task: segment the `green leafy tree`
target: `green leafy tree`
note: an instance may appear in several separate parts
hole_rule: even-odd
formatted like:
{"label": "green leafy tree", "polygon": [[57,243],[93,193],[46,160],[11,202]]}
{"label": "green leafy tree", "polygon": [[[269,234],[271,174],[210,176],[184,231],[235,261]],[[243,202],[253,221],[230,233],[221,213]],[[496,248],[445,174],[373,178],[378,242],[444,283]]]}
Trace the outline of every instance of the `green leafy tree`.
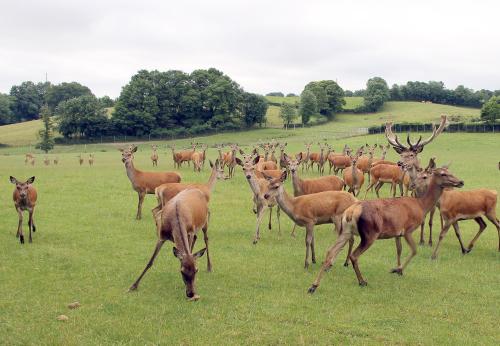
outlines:
{"label": "green leafy tree", "polygon": [[270,92],[265,95],[267,96],[271,96],[284,97],[285,95],[281,92]]}
{"label": "green leafy tree", "polygon": [[0,125],[3,125],[11,123],[14,121],[14,114],[12,111],[12,107],[14,103],[14,98],[6,94],[4,94],[0,93]]}
{"label": "green leafy tree", "polygon": [[16,122],[35,119],[39,119],[40,109],[44,103],[44,101],[46,92],[50,84],[48,83],[40,83],[36,84],[30,81],[26,81],[16,86],[11,86],[10,95],[14,97],[14,102],[12,109]]}
{"label": "green leafy tree", "polygon": [[263,96],[256,94],[244,92],[241,103],[241,110],[243,117],[244,122],[247,127],[251,127],[255,124],[259,124],[260,127],[266,121],[266,114],[268,106],[267,100]]}
{"label": "green leafy tree", "polygon": [[385,101],[389,100],[390,96],[389,89],[385,80],[379,77],[375,77],[368,80],[367,84],[366,93],[364,97],[364,110],[370,112],[375,112],[379,110],[383,105]]}
{"label": "green leafy tree", "polygon": [[54,136],[53,132],[54,128],[51,118],[51,113],[49,108],[46,104],[41,107],[40,113],[41,119],[43,123],[43,128],[39,131],[38,135],[40,140],[40,142],[36,144],[36,148],[41,150],[47,153],[54,148]]}
{"label": "green leafy tree", "polygon": [[315,96],[317,101],[317,109],[320,114],[325,116],[329,119],[333,118],[335,114],[341,112],[345,103],[344,94],[343,90],[335,81],[329,80],[325,80],[321,81],[317,81],[308,83],[303,90],[308,90],[312,92]]}
{"label": "green leafy tree", "polygon": [[48,105],[53,112],[60,102],[85,95],[90,95],[92,94],[91,90],[87,87],[76,82],[68,83],[64,82],[57,85],[53,85],[48,88],[47,93],[45,99]]}
{"label": "green leafy tree", "polygon": [[102,136],[108,134],[111,129],[110,122],[106,116],[106,112],[97,98],[92,95],[86,95],[61,102],[57,108],[58,131],[65,137],[86,137],[88,138]]}
{"label": "green leafy tree", "polygon": [[306,89],[302,93],[300,98],[299,113],[301,117],[303,125],[306,125],[309,121],[311,117],[317,113],[317,107],[318,109],[317,100],[315,94],[311,91]]}
{"label": "green leafy tree", "polygon": [[500,119],[500,96],[493,96],[484,104],[481,110],[481,118],[486,121],[489,122],[495,122]]}
{"label": "green leafy tree", "polygon": [[280,116],[282,119],[285,126],[289,126],[294,120],[297,116],[296,110],[294,105],[287,103],[282,103],[280,111]]}
{"label": "green leafy tree", "polygon": [[112,107],[114,106],[114,102],[109,96],[105,95],[105,96],[99,98],[99,102],[101,103],[102,107],[107,108]]}

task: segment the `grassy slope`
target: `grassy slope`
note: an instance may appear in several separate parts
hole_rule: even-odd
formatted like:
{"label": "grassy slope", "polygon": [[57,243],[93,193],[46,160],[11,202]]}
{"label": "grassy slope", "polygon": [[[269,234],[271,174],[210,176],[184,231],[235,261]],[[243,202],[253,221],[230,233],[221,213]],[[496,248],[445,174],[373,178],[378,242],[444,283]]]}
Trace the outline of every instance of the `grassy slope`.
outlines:
{"label": "grassy slope", "polygon": [[[155,205],[152,195],[146,198],[143,221],[134,221],[137,196],[131,189],[117,151],[97,152],[95,167],[78,167],[74,153],[84,151],[84,147],[72,147],[59,154],[61,165],[25,167],[22,155],[3,156],[0,168],[0,229],[0,278],[0,340],[6,344],[252,344],[402,343],[407,344],[496,344],[498,340],[498,311],[500,272],[497,234],[490,223],[469,256],[461,256],[453,231],[446,236],[438,261],[430,261],[431,248],[422,247],[402,278],[387,273],[395,263],[394,241],[379,241],[361,258],[360,267],[369,283],[367,288],[358,288],[352,268],[344,268],[338,260],[313,297],[305,292],[316,275],[327,248],[335,239],[328,224],[316,228],[317,263],[308,270],[303,269],[304,248],[303,231],[299,230],[297,239],[290,238],[291,221],[282,213],[282,238],[278,237],[275,227],[270,233],[263,225],[261,242],[254,247],[251,243],[255,224],[250,191],[239,168],[234,180],[222,182],[218,185],[211,201],[211,222],[209,231],[214,272],[207,275],[205,258],[200,259],[197,286],[202,299],[196,303],[186,303],[177,260],[171,254],[171,244],[166,245],[136,294],[126,294],[126,290],[143,268],[151,255],[155,241],[154,226],[149,210]],[[453,161],[453,172],[466,181],[466,189],[482,187],[499,189],[498,170],[492,160],[500,143],[500,136],[491,134],[443,134],[422,153],[422,161],[435,154],[440,162]],[[14,236],[17,219],[10,196],[9,174],[22,179],[35,174],[39,197],[36,217],[38,229],[33,243],[20,246]],[[291,133],[280,130],[265,130],[203,138],[206,143],[238,141],[248,143],[267,136],[285,136]],[[304,139],[317,137],[318,127],[295,132],[287,138],[289,152],[300,151]],[[356,146],[366,142],[384,142],[383,135],[376,135],[331,142],[338,149],[345,143]],[[150,170],[149,143],[141,146],[135,161],[138,167]],[[184,181],[206,181],[208,169],[200,177],[186,167],[181,170]],[[461,222],[462,235],[467,242],[478,229],[474,222]],[[162,148],[158,170],[172,170],[171,155]],[[65,305],[76,300],[82,303],[81,309],[70,311]],[[67,314],[71,319],[64,324],[55,320],[58,314]],[[90,147],[86,150],[110,150],[110,145]],[[217,152],[210,148],[209,157],[215,158]],[[409,249],[404,245],[403,256],[407,255]],[[354,126],[341,121],[338,126]],[[203,247],[201,239],[195,248]],[[391,150],[390,159],[397,156]]]}

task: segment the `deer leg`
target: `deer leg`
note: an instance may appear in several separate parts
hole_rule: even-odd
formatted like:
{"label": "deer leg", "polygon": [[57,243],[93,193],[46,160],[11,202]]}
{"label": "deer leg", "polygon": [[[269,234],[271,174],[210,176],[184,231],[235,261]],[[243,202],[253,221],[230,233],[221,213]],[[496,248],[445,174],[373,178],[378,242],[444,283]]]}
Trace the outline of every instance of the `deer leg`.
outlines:
{"label": "deer leg", "polygon": [[407,231],[404,233],[404,237],[406,241],[410,247],[410,254],[407,258],[402,266],[400,264],[398,267],[391,270],[392,273],[396,273],[400,275],[403,275],[403,271],[409,263],[414,256],[416,255],[417,251],[417,247],[413,239],[411,231]]}
{"label": "deer leg", "polygon": [[280,208],[278,204],[277,206],[277,210],[276,215],[277,213],[278,229],[278,233],[279,237],[281,237],[281,233],[280,220]]}
{"label": "deer leg", "polygon": [[22,229],[23,218],[23,214],[21,209],[19,208],[17,208],[19,220],[18,223],[18,227],[16,237],[19,237],[20,239],[20,243],[23,244],[24,244],[24,237]]}
{"label": "deer leg", "polygon": [[138,207],[136,219],[139,220],[142,218],[142,206],[144,199],[146,193],[144,192],[138,192],[138,197],[139,199],[138,203]]}
{"label": "deer leg", "polygon": [[353,266],[353,268],[355,272],[360,286],[366,286],[367,282],[363,279],[362,275],[359,269],[358,262],[359,257],[372,245],[376,238],[366,238],[366,236],[362,233],[360,235],[361,237],[361,241],[357,248],[354,251],[349,257]]}
{"label": "deer leg", "polygon": [[[401,237],[396,237],[395,240],[397,255],[397,267],[400,268],[401,266],[401,256],[402,250]],[[399,274],[402,275],[402,272]]]}
{"label": "deer leg", "polygon": [[269,218],[268,229],[271,230],[272,230],[272,215],[273,207],[269,207]]}
{"label": "deer leg", "polygon": [[314,234],[313,232],[312,237],[310,248],[311,247],[312,263],[316,264],[314,263],[316,263],[315,252],[315,247]]}
{"label": "deer leg", "polygon": [[459,241],[461,248],[462,254],[466,254],[471,251],[464,247],[460,232],[459,228],[458,221],[457,221],[453,223],[453,227],[455,231],[456,236]]}
{"label": "deer leg", "polygon": [[32,238],[33,220],[33,209],[29,209],[29,219],[28,223],[29,231],[29,243],[32,243]]}
{"label": "deer leg", "polygon": [[191,235],[193,236],[189,238],[190,244],[190,250],[192,254],[193,250],[193,249],[197,240],[197,235],[195,234],[193,235]]}
{"label": "deer leg", "polygon": [[489,211],[484,215],[496,226],[499,240],[498,251],[500,251],[500,222],[496,216],[495,209],[493,209]]}
{"label": "deer leg", "polygon": [[365,192],[364,200],[365,199],[366,201],[367,194],[369,190],[373,188],[373,186],[378,182],[374,179],[368,186]]}
{"label": "deer leg", "polygon": [[[397,185],[399,185],[400,193],[401,198],[404,194],[403,191],[403,182],[401,182]],[[395,191],[394,192],[395,194]]]}
{"label": "deer leg", "polygon": [[159,252],[165,241],[166,240],[160,239],[157,242],[154,252],[150,260],[141,274],[138,278],[132,285],[129,289],[129,292],[137,289],[140,282],[142,278],[149,269],[153,264],[155,259]]}
{"label": "deer leg", "polygon": [[421,246],[425,245],[424,234],[425,221],[425,217],[424,215],[424,219],[420,226],[421,230],[420,231],[420,238],[419,245]]}
{"label": "deer leg", "polygon": [[430,212],[429,215],[429,238],[428,245],[431,246],[432,246],[432,233],[433,219],[436,209],[436,207],[433,207]]}
{"label": "deer leg", "polygon": [[325,260],[322,265],[319,273],[314,282],[308,290],[308,293],[313,294],[319,285],[321,280],[325,273],[332,267],[333,263],[340,252],[347,242],[353,237],[351,229],[345,229],[339,236],[336,241],[329,249],[326,256]]}
{"label": "deer leg", "polygon": [[260,238],[260,225],[262,221],[262,219],[264,215],[265,209],[263,205],[258,205],[257,208],[257,220],[255,238],[254,236],[253,244],[257,244],[257,243]]}
{"label": "deer leg", "polygon": [[479,224],[479,230],[475,236],[471,241],[468,246],[468,251],[469,253],[472,249],[475,243],[484,230],[487,226],[482,217],[477,217],[473,219]]}
{"label": "deer leg", "polygon": [[306,234],[305,239],[306,251],[306,255],[304,264],[304,268],[307,269],[308,269],[309,265],[309,258],[311,246],[313,239],[313,229],[314,225],[312,225],[308,224],[307,226],[306,224]]}
{"label": "deer leg", "polygon": [[379,181],[375,187],[375,191],[378,199],[379,197],[380,199],[379,191],[383,185],[384,183]]}
{"label": "deer leg", "polygon": [[207,259],[207,272],[211,272],[212,270],[212,266],[209,254],[208,237],[208,223],[202,228],[204,235],[204,241],[206,249]]}
{"label": "deer leg", "polygon": [[352,252],[352,250],[354,243],[354,238],[353,236],[349,239],[349,243],[347,255],[344,263],[344,267],[348,267],[349,263],[349,259]]}
{"label": "deer leg", "polygon": [[438,242],[434,251],[431,258],[433,259],[437,259],[439,248],[443,239],[451,226],[452,223],[447,220],[446,221],[440,233]]}
{"label": "deer leg", "polygon": [[291,235],[294,239],[296,237],[295,233],[296,227],[297,226],[294,222],[293,228],[291,234]]}

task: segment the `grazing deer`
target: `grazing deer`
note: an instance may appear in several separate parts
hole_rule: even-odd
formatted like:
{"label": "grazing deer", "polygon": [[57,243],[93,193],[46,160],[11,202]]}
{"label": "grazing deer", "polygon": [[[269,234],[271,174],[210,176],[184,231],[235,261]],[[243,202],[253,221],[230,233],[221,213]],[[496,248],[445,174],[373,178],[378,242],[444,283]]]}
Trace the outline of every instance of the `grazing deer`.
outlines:
{"label": "grazing deer", "polygon": [[[182,278],[185,284],[186,290],[186,296],[191,300],[196,300],[200,297],[196,294],[195,283],[195,279],[197,271],[196,264],[196,259],[207,253],[207,270],[209,273],[212,269],[208,248],[208,226],[209,216],[208,203],[204,194],[198,189],[189,189],[182,191],[169,201],[161,211],[160,222],[157,234],[158,238],[154,252],[150,260],[141,274],[128,290],[133,291],[137,289],[141,280],[150,267],[153,265],[154,261],[165,241],[169,240],[174,243],[173,252],[174,256],[180,260]],[[197,237],[197,233],[201,228],[204,234],[205,248],[195,253],[192,253]]]}
{"label": "grazing deer", "polygon": [[312,142],[308,142],[310,143],[305,143],[306,151],[304,152],[299,152],[296,156],[300,154],[302,154],[302,172],[304,171],[304,167],[305,167],[307,172],[308,170],[309,163],[310,157],[310,149],[312,145]]}
{"label": "grazing deer", "polygon": [[366,286],[367,282],[363,278],[358,265],[358,258],[378,239],[399,238],[404,237],[410,248],[411,253],[402,265],[400,264],[401,246],[400,241],[396,241],[398,256],[398,266],[390,271],[402,275],[404,270],[416,253],[416,245],[412,236],[413,231],[421,225],[425,216],[439,200],[444,188],[451,187],[462,187],[464,183],[443,167],[434,170],[431,179],[427,193],[423,196],[418,198],[412,197],[391,198],[365,201],[358,202],[346,210],[342,218],[342,232],[335,243],[328,251],[326,258],[316,279],[309,289],[309,293],[314,293],[318,286],[326,270],[332,267],[334,261],[344,245],[356,235],[360,235],[361,241],[359,245],[349,257],[357,277],[360,286]]}
{"label": "grazing deer", "polygon": [[345,185],[349,187],[348,192],[352,192],[354,196],[358,196],[363,185],[364,181],[364,176],[362,171],[356,167],[356,163],[358,159],[358,156],[351,159],[352,165],[344,169],[343,174],[343,178]]}
{"label": "grazing deer", "polygon": [[340,222],[342,213],[350,206],[358,200],[348,193],[343,191],[327,191],[296,197],[289,196],[284,189],[283,183],[288,175],[285,170],[279,178],[265,177],[269,182],[268,192],[264,196],[265,199],[275,198],[280,208],[298,225],[306,228],[306,236],[305,240],[306,248],[306,253],[304,265],[306,269],[309,267],[309,258],[311,253],[312,263],[316,263],[315,255],[314,232],[314,225],[329,224],[333,223],[338,233],[340,230]]}
{"label": "grazing deer", "polygon": [[59,159],[58,157],[55,157],[53,161],[54,165],[58,165]]}
{"label": "grazing deer", "polygon": [[158,160],[157,145],[152,145],[152,152],[151,159],[153,167],[158,165]]}
{"label": "grazing deer", "polygon": [[93,165],[95,161],[94,154],[90,153],[92,154],[89,154],[89,156],[88,160],[89,166],[93,166]]}
{"label": "grazing deer", "polygon": [[50,165],[50,160],[46,155],[44,158],[44,161],[43,161],[46,166]]}
{"label": "grazing deer", "polygon": [[268,199],[263,197],[267,193],[269,184],[266,179],[258,178],[256,174],[257,172],[256,168],[259,160],[259,155],[252,159],[252,155],[243,155],[243,162],[240,158],[236,158],[236,163],[243,168],[243,172],[248,182],[253,193],[254,211],[256,214],[257,219],[256,228],[253,244],[256,244],[260,238],[260,226],[266,209],[269,209],[269,222],[268,226],[270,231],[272,228],[272,208],[277,206],[278,235],[281,235],[280,218],[280,209],[277,205],[276,200],[272,198]]}
{"label": "grazing deer", "polygon": [[181,178],[179,174],[175,172],[146,172],[138,170],[134,167],[133,160],[133,153],[137,152],[137,147],[130,149],[117,149],[122,152],[122,161],[125,166],[127,175],[131,183],[133,188],[138,194],[138,203],[136,219],[141,219],[142,213],[142,205],[146,194],[153,194],[158,186],[165,183],[181,182]]}
{"label": "grazing deer", "polygon": [[79,162],[80,166],[84,163],[84,160],[81,153],[78,157],[79,158]]}
{"label": "grazing deer", "polygon": [[34,186],[32,185],[35,179],[34,175],[25,182],[20,182],[14,177],[10,175],[10,182],[16,185],[13,194],[13,199],[16,210],[18,212],[19,220],[16,236],[20,238],[20,243],[24,245],[24,236],[22,228],[23,218],[23,211],[27,210],[29,213],[29,218],[28,222],[29,230],[29,242],[32,243],[32,232],[36,232],[36,227],[34,222],[33,215],[36,204],[37,198],[37,192]]}

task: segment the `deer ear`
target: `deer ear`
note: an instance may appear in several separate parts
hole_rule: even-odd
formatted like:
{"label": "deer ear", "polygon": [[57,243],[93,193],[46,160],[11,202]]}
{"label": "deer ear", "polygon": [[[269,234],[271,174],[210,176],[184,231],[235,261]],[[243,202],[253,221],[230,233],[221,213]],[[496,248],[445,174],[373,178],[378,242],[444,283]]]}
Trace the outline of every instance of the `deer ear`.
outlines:
{"label": "deer ear", "polygon": [[282,173],[280,178],[281,182],[284,182],[286,180],[287,176],[287,172],[285,169]]}
{"label": "deer ear", "polygon": [[133,153],[137,152],[138,147],[136,145],[132,150]]}
{"label": "deer ear", "polygon": [[303,157],[303,153],[301,152],[297,155],[297,159],[300,161],[302,161]]}
{"label": "deer ear", "polygon": [[214,166],[211,160],[209,160],[210,167],[213,168]]}
{"label": "deer ear", "polygon": [[205,253],[206,252],[206,248],[204,248],[202,249],[197,252],[193,254],[193,257],[198,258],[202,257]]}
{"label": "deer ear", "polygon": [[258,155],[254,158],[253,163],[255,165],[259,162],[260,158],[260,156]]}
{"label": "deer ear", "polygon": [[236,163],[241,166],[243,166],[243,163],[240,158],[235,158]]}
{"label": "deer ear", "polygon": [[182,255],[174,245],[173,250],[173,255],[177,258],[181,260],[182,260]]}
{"label": "deer ear", "polygon": [[32,184],[35,180],[35,176],[33,176],[27,180],[26,183],[28,184]]}
{"label": "deer ear", "polygon": [[271,181],[274,179],[273,177],[268,175],[263,171],[262,174],[266,180]]}
{"label": "deer ear", "polygon": [[10,177],[10,182],[13,184],[17,184],[18,182],[18,181],[15,177],[11,176]]}

